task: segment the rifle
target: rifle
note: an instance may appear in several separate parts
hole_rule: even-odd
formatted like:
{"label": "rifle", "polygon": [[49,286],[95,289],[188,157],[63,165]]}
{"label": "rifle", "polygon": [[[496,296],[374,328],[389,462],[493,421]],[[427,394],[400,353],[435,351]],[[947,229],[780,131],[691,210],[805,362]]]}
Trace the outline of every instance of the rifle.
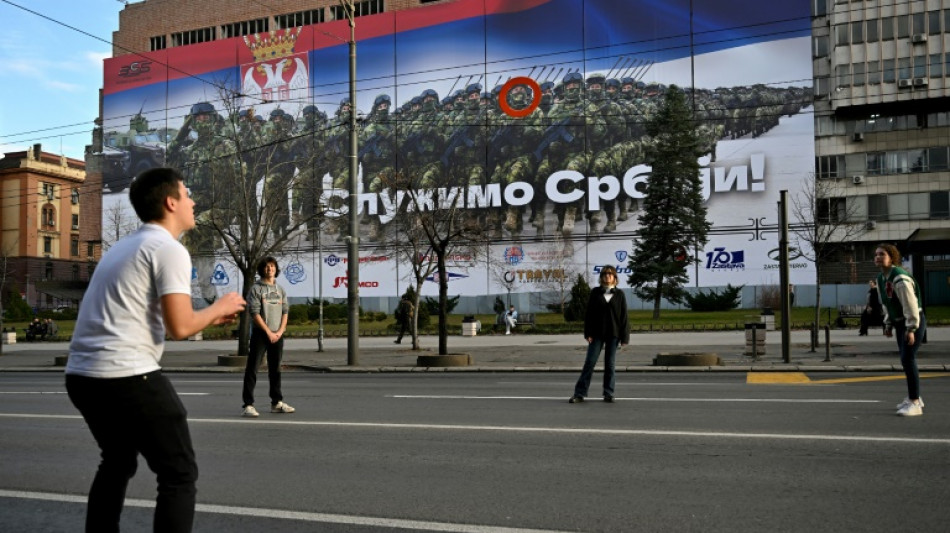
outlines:
{"label": "rifle", "polygon": [[547,128],[544,133],[538,147],[533,154],[538,163],[543,160],[545,151],[555,142],[562,141],[569,144],[574,141],[574,136],[567,131],[567,126],[571,117],[565,117],[565,118]]}
{"label": "rifle", "polygon": [[376,133],[366,141],[364,142],[358,153],[358,157],[361,161],[365,155],[371,153],[378,158],[382,156],[383,149],[381,145],[387,141],[387,137],[381,133]]}
{"label": "rifle", "polygon": [[510,133],[513,124],[505,124],[495,132],[489,142],[489,148],[487,158],[487,167],[490,171],[495,168],[503,150],[514,142]]}
{"label": "rifle", "polygon": [[468,148],[472,148],[475,144],[475,141],[470,137],[469,132],[473,125],[466,125],[455,131],[448,141],[448,145],[441,158],[442,163],[447,169],[449,165],[449,159],[453,157],[456,149],[463,145]]}

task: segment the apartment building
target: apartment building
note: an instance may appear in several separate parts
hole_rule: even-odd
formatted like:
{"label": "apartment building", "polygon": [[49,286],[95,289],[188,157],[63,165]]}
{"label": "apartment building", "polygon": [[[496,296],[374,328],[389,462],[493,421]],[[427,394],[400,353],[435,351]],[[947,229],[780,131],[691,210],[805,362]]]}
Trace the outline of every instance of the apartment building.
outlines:
{"label": "apartment building", "polygon": [[3,200],[0,206],[0,273],[5,291],[18,291],[32,308],[43,309],[77,305],[94,268],[99,251],[98,240],[100,221],[97,213],[91,213],[86,207],[87,199],[98,192],[85,188],[85,162],[42,151],[41,145],[37,144],[27,151],[7,153],[0,159],[0,184]]}
{"label": "apartment building", "polygon": [[818,216],[860,224],[862,231],[839,248],[836,258],[824,267],[822,283],[860,283],[874,276],[873,253],[877,242],[895,242],[910,261],[915,276],[924,287],[925,304],[950,304],[950,0],[813,0],[813,56],[815,83],[815,177],[823,197]]}

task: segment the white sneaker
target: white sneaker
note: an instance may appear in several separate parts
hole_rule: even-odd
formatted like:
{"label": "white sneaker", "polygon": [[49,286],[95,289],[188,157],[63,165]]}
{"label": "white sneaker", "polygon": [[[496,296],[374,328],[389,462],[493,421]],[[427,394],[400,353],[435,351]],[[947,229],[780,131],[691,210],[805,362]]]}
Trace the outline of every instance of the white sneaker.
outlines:
{"label": "white sneaker", "polygon": [[282,401],[276,404],[271,406],[271,413],[293,413],[296,409]]}
{"label": "white sneaker", "polygon": [[242,415],[244,417],[255,418],[260,416],[258,412],[253,405],[249,405],[244,408]]}
{"label": "white sneaker", "polygon": [[[895,406],[898,410],[902,408],[906,405],[910,403],[912,403],[910,399],[906,397],[900,402],[900,403]],[[920,398],[918,398],[919,405],[920,407],[924,407],[925,405],[921,396]]]}
{"label": "white sneaker", "polygon": [[910,402],[896,412],[897,416],[919,416],[923,415],[921,405]]}

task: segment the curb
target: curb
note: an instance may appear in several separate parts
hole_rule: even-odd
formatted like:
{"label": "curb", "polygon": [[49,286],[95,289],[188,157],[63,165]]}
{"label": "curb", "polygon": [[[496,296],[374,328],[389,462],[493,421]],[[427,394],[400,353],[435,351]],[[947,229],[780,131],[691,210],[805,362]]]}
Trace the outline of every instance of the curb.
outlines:
{"label": "curb", "polygon": [[[470,366],[463,367],[363,366],[356,367],[338,366],[304,365],[297,364],[284,367],[285,371],[300,372],[350,374],[369,373],[562,373],[580,373],[580,366]],[[827,366],[791,364],[787,366],[753,366],[747,365],[725,366],[635,366],[616,367],[616,372],[637,373],[729,373],[768,372],[773,373],[796,372],[843,372],[847,373],[904,372],[900,365],[831,365]],[[193,367],[163,367],[162,371],[168,373],[220,373],[231,374],[244,372],[244,367],[206,366]],[[42,367],[14,367],[0,368],[0,373],[55,372],[63,373],[66,367],[44,366]],[[919,372],[936,373],[950,372],[950,364],[945,365],[919,365]],[[599,366],[597,372],[603,371]]]}

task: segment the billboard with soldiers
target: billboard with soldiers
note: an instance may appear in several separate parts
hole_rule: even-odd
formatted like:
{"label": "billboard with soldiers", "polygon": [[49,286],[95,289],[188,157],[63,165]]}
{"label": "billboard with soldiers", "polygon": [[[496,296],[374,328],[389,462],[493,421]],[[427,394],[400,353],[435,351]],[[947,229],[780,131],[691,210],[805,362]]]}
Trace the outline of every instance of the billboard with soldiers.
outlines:
{"label": "billboard with soldiers", "polygon": [[[341,20],[116,57],[106,61],[103,104],[104,156],[104,233],[129,214],[123,192],[132,176],[151,165],[166,164],[182,169],[197,203],[199,226],[187,242],[197,257],[196,283],[205,291],[240,286],[227,250],[243,241],[202,227],[235,227],[233,234],[282,240],[282,266],[291,296],[346,296],[346,238],[360,238],[362,296],[397,296],[412,279],[410,256],[428,258],[432,251],[424,248],[405,256],[407,221],[420,213],[443,213],[476,230],[479,236],[451,247],[447,274],[451,295],[554,291],[583,273],[592,281],[605,263],[629,273],[628,256],[639,229],[638,215],[651,169],[651,139],[645,128],[669,91],[684,91],[694,111],[697,132],[704,146],[700,176],[712,231],[706,249],[688,251],[696,260],[690,285],[777,284],[776,202],[782,189],[797,194],[814,167],[809,3],[742,0],[460,0],[443,4],[356,18],[356,102],[350,102],[349,25]],[[359,228],[348,227],[350,116],[357,112]],[[792,283],[810,283],[812,266],[793,250]],[[437,280],[431,275],[423,290],[434,294]]]}

